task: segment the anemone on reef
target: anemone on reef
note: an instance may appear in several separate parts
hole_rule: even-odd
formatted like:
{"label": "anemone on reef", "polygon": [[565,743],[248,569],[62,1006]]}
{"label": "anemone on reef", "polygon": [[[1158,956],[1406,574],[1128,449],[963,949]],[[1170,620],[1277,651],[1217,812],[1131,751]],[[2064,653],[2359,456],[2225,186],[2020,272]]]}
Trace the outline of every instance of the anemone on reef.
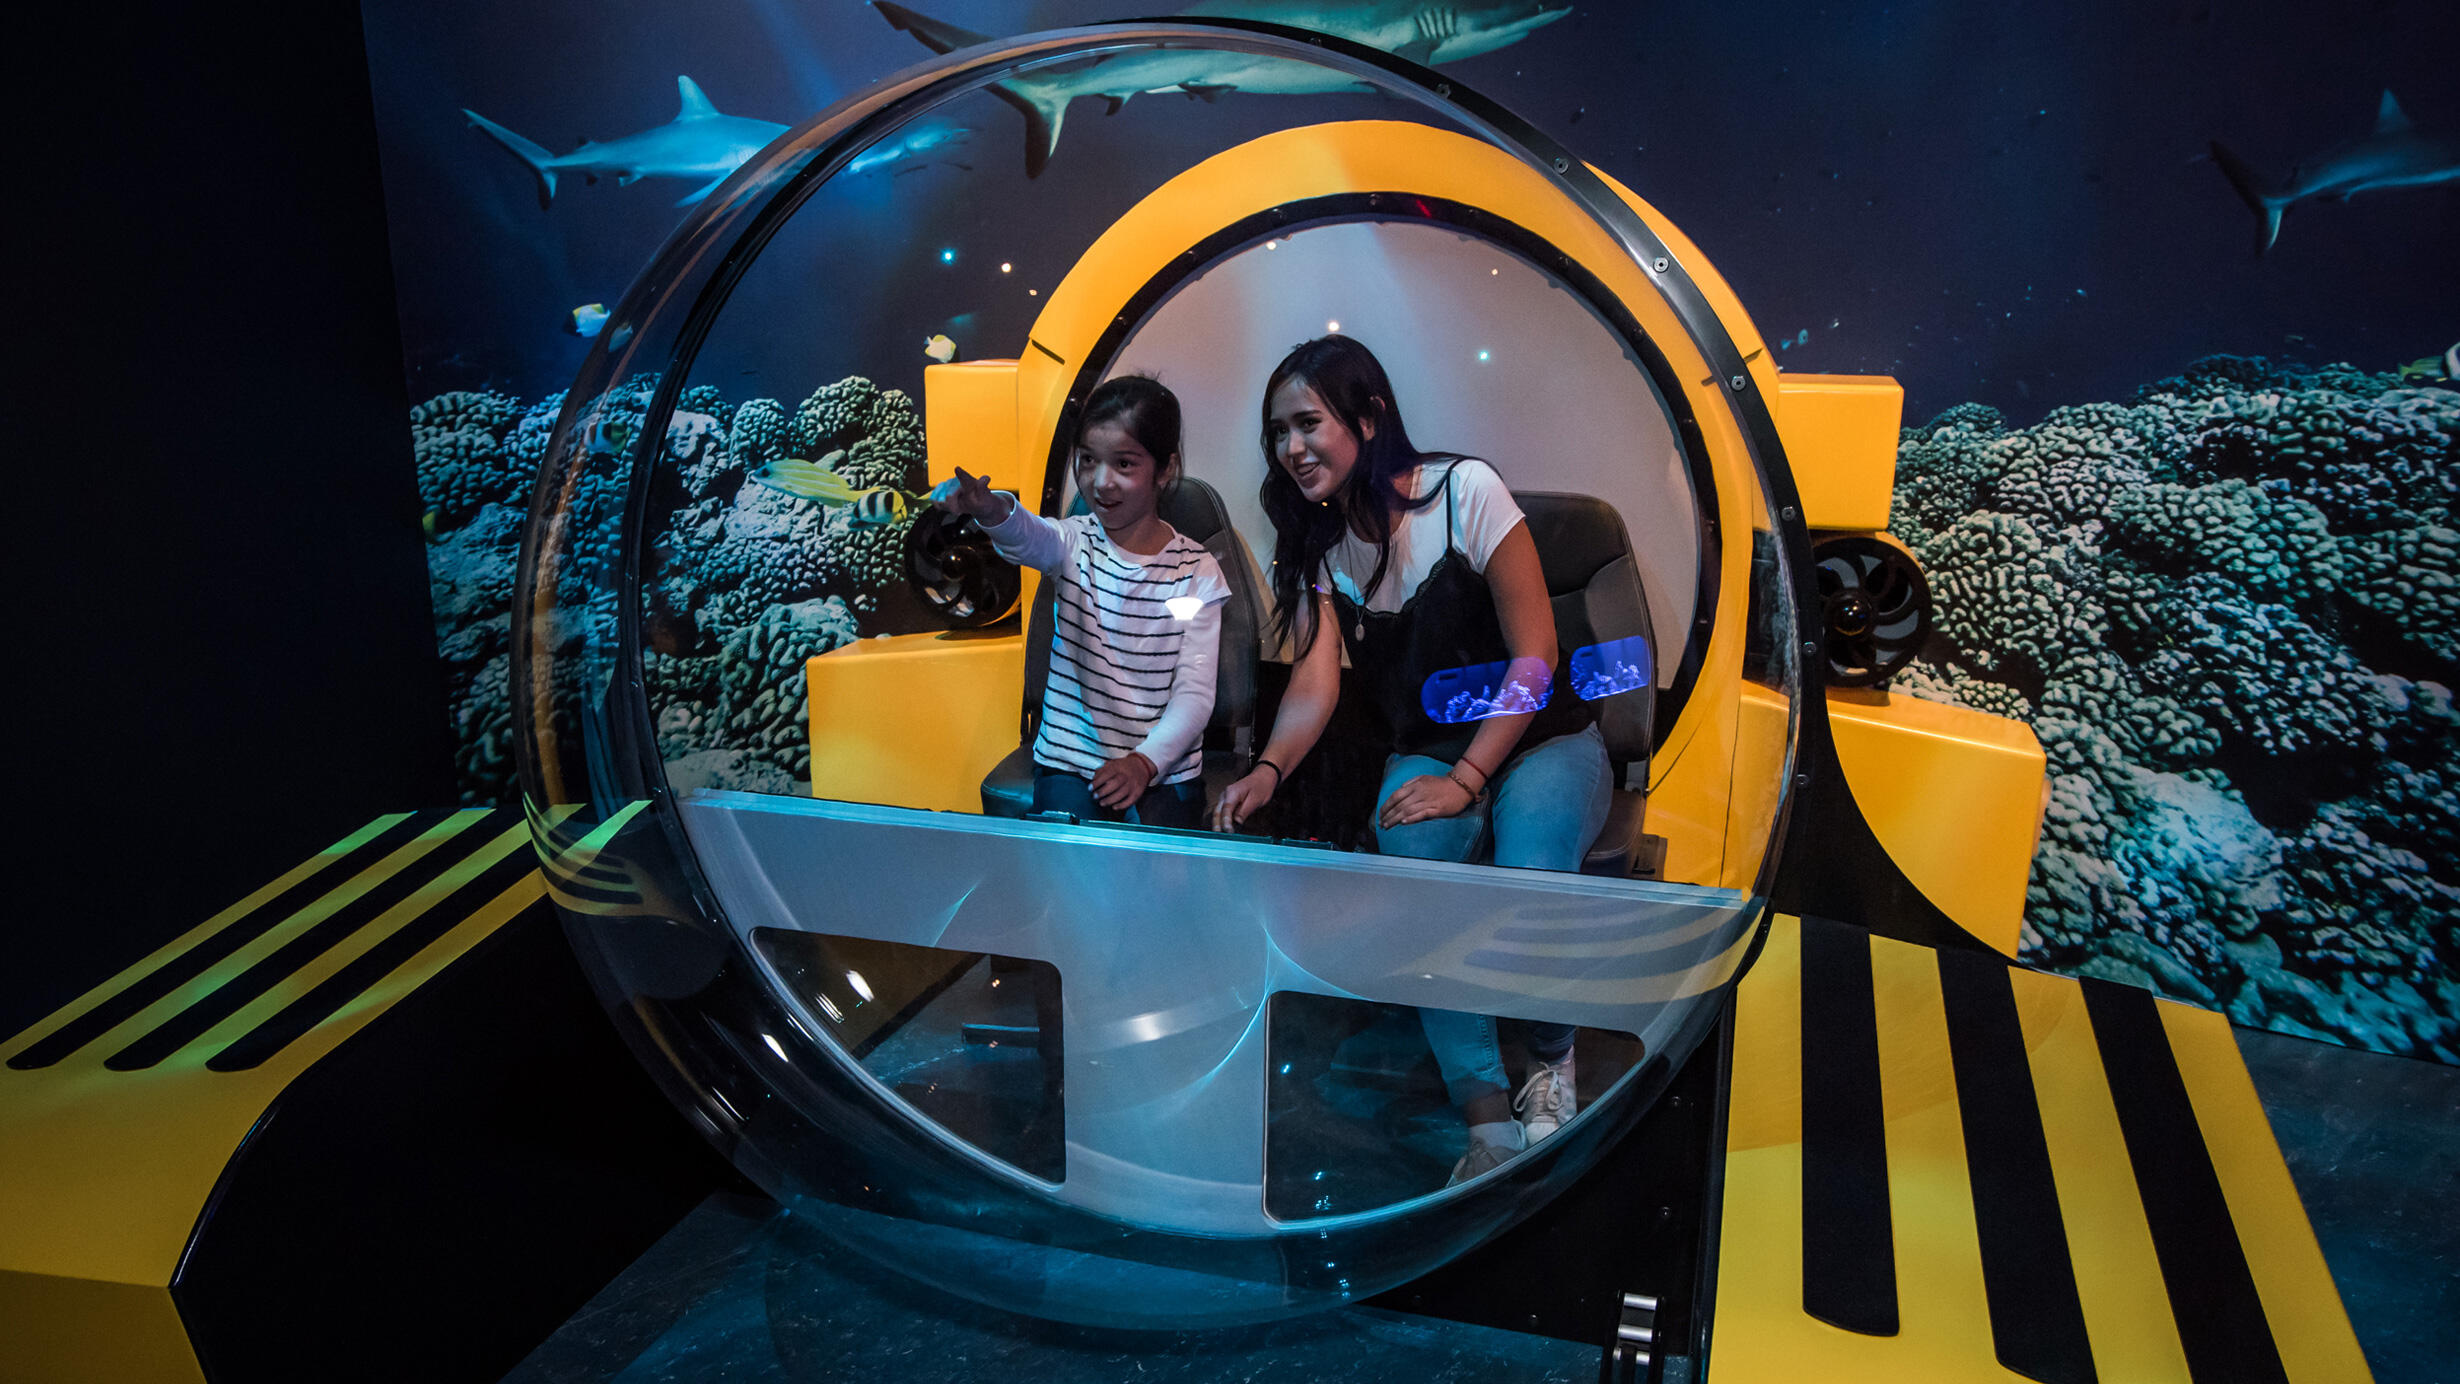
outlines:
{"label": "anemone on reef", "polygon": [[2051,799],[2028,895],[2024,959],[2053,970],[2117,978],[2224,1011],[2243,1023],[2450,1062],[2460,1058],[2460,722],[2451,690],[2460,671],[2460,535],[2453,514],[2460,393],[2336,366],[2315,369],[2218,356],[2141,390],[2130,404],[2062,408],[2031,428],[2009,429],[1992,409],[1964,404],[1902,434],[1891,528],[1921,558],[1940,609],[1940,631],[1897,689],[2031,721],[2048,755]]}

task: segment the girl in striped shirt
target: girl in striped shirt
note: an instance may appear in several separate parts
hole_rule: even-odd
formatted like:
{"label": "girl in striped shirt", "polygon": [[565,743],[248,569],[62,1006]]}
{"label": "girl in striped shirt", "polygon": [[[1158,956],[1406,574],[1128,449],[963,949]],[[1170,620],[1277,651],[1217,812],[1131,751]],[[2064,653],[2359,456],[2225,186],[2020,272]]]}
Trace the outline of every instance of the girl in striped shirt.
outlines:
{"label": "girl in striped shirt", "polygon": [[1082,820],[1133,820],[1142,824],[1199,829],[1204,823],[1201,741],[1214,702],[1221,605],[1231,592],[1213,555],[1158,517],[1158,503],[1180,474],[1180,408],[1174,394],[1149,376],[1123,376],[1100,385],[1086,402],[1073,458],[1073,476],[1092,513],[1048,521],[960,469],[946,507],[977,519],[1002,555],[1058,583],[1049,670],[1033,753],[1037,768],[1033,810],[1069,812]]}

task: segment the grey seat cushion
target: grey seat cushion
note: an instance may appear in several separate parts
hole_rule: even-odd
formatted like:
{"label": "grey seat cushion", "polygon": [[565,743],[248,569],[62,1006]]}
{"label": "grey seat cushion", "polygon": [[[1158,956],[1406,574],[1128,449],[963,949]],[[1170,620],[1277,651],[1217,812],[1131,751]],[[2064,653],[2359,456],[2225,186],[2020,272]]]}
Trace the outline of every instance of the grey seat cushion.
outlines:
{"label": "grey seat cushion", "polygon": [[1035,770],[1029,746],[1020,746],[999,762],[984,778],[981,787],[983,815],[1020,819],[1030,811]]}
{"label": "grey seat cushion", "polygon": [[1634,874],[1634,868],[1647,854],[1644,844],[1645,799],[1642,794],[1618,788],[1611,792],[1608,816],[1598,836],[1589,848],[1581,868],[1581,873],[1618,877]]}

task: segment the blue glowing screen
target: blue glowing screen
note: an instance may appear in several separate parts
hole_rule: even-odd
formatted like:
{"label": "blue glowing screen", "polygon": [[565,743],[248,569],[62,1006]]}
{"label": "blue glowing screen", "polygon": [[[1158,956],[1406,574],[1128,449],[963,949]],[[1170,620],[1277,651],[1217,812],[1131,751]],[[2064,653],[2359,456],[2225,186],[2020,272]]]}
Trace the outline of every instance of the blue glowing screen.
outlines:
{"label": "blue glowing screen", "polygon": [[1589,702],[1625,692],[1650,688],[1654,676],[1650,645],[1644,636],[1632,636],[1575,649],[1570,658],[1570,682],[1577,696]]}
{"label": "blue glowing screen", "polygon": [[1536,666],[1517,676],[1509,660],[1441,671],[1428,677],[1421,689],[1422,709],[1437,724],[1459,724],[1499,716],[1532,713],[1548,705],[1552,685],[1542,662],[1527,660]]}

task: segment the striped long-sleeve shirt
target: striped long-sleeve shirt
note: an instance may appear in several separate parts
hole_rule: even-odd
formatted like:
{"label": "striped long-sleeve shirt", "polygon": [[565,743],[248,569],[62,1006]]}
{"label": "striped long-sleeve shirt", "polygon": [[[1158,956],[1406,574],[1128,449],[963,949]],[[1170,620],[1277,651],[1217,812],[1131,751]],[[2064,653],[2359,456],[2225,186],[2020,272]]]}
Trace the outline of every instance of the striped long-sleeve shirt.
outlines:
{"label": "striped long-sleeve shirt", "polygon": [[1033,756],[1038,765],[1091,777],[1104,763],[1133,751],[1144,754],[1160,771],[1156,782],[1181,782],[1201,775],[1201,738],[1213,706],[1222,603],[1231,593],[1216,560],[1201,545],[1174,531],[1159,553],[1135,555],[1115,545],[1095,517],[1084,514],[1053,522],[1017,506],[1000,523],[985,526],[1000,554],[1057,581],[1050,662]]}

